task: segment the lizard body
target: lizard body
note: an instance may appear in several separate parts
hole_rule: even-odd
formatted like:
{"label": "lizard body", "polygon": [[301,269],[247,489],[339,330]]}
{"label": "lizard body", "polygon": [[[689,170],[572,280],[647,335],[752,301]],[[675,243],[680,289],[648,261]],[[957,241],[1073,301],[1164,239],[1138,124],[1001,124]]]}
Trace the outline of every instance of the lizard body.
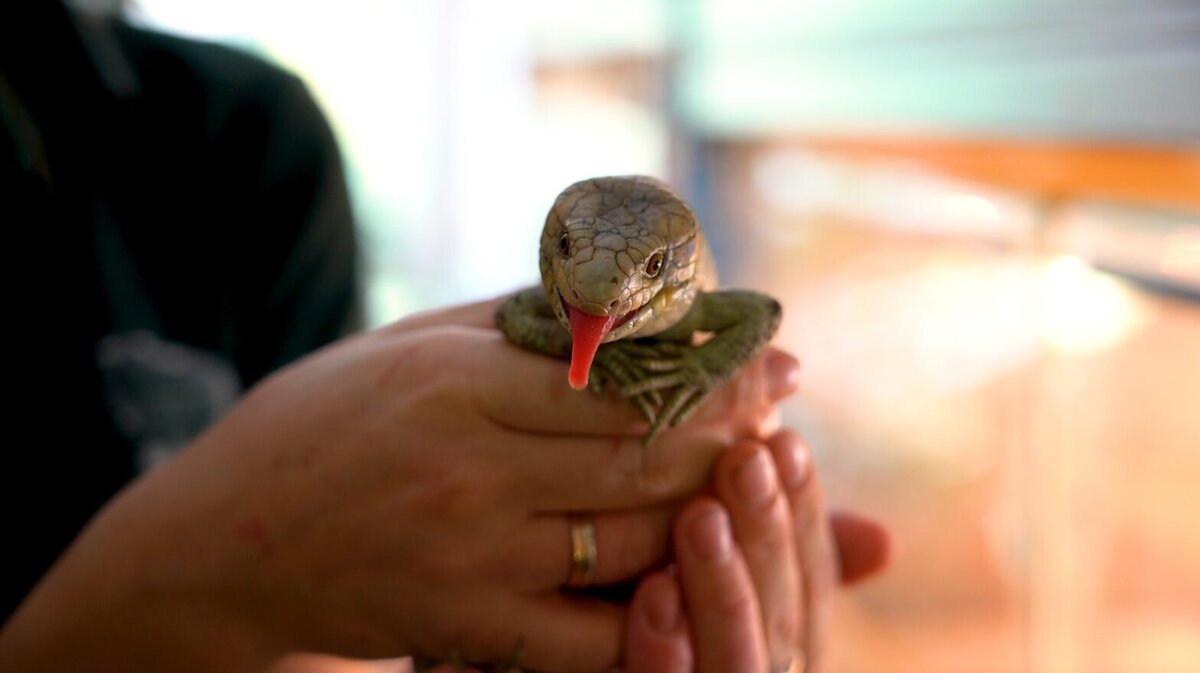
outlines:
{"label": "lizard body", "polygon": [[[681,423],[710,391],[727,380],[771,339],[778,327],[782,313],[778,301],[759,293],[741,290],[717,290],[718,279],[711,251],[691,209],[664,182],[645,176],[599,177],[574,183],[559,195],[548,214],[541,236],[539,262],[543,286],[520,291],[497,307],[496,323],[511,341],[530,350],[572,360],[568,381],[577,390],[589,385],[598,393],[606,382],[613,381],[619,394],[632,400],[651,423],[647,444],[666,426]],[[711,334],[711,338],[696,346],[696,334]]]}

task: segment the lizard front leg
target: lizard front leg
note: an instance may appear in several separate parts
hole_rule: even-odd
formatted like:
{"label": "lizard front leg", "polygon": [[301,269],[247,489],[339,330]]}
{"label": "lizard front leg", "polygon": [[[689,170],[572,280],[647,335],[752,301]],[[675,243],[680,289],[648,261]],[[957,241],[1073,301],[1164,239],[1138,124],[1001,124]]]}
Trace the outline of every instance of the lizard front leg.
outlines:
{"label": "lizard front leg", "polygon": [[[647,442],[667,425],[674,426],[685,420],[713,389],[727,381],[771,340],[778,328],[782,312],[779,303],[771,297],[751,291],[730,290],[700,294],[690,312],[677,324],[655,337],[663,342],[658,347],[661,356],[642,358],[638,364],[645,369],[655,373],[620,389],[623,396],[638,396],[652,391],[669,392],[657,419],[653,422]],[[695,332],[712,333],[712,337],[699,346],[686,345]]]}
{"label": "lizard front leg", "polygon": [[556,318],[543,289],[539,287],[531,287],[517,292],[498,305],[494,316],[497,327],[514,343],[529,350],[562,359],[570,358],[572,344],[571,337]]}
{"label": "lizard front leg", "polygon": [[[495,313],[496,326],[514,343],[529,350],[562,359],[570,359],[572,344],[571,335],[556,318],[543,288],[533,287],[518,292],[500,304]],[[644,379],[649,373],[638,364],[638,356],[644,356],[645,352],[631,351],[629,342],[618,341],[601,346],[593,363],[593,375],[588,386],[595,394],[602,394],[607,381],[619,391]],[[658,415],[657,410],[663,403],[662,395],[654,389],[621,396],[630,398],[649,422],[654,423]]]}

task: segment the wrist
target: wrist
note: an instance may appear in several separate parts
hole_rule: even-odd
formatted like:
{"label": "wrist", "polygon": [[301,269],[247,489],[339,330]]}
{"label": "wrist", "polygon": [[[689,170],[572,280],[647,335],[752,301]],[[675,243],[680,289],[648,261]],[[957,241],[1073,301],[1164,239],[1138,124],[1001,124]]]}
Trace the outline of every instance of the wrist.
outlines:
{"label": "wrist", "polygon": [[[20,670],[30,673],[67,670],[90,671],[172,670],[184,673],[188,671],[261,671],[286,649],[275,647],[235,614],[203,598],[144,586],[112,585],[98,589],[55,571],[40,584],[0,632],[0,670]],[[60,571],[70,573],[71,569],[65,566]]]}
{"label": "wrist", "polygon": [[237,605],[236,591],[216,580],[221,573],[199,571],[208,562],[196,559],[182,563],[179,557],[154,553],[171,545],[145,542],[161,532],[169,539],[172,531],[146,529],[142,519],[123,517],[128,491],[90,524],[0,631],[0,670],[43,671],[103,671],[168,670],[184,673],[191,671],[260,671],[290,649],[243,605]]}

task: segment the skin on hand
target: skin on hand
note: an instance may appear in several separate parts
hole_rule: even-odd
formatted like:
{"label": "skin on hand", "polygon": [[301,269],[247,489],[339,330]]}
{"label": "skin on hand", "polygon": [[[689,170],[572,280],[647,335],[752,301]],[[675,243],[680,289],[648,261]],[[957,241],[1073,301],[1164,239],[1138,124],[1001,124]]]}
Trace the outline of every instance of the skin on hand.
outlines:
{"label": "skin on hand", "polygon": [[859,583],[883,571],[889,563],[891,553],[891,539],[886,529],[877,521],[851,512],[835,511],[830,514],[830,522],[839,561],[839,574],[841,585],[847,586]]}
{"label": "skin on hand", "polygon": [[782,429],[769,437],[766,443],[772,457],[778,482],[783,490],[791,513],[790,520],[800,575],[801,608],[800,615],[800,644],[808,673],[821,672],[825,667],[828,620],[832,594],[838,584],[850,584],[882,571],[888,562],[890,546],[888,535],[882,527],[869,519],[847,513],[829,513],[817,473],[813,468],[811,452],[799,434],[789,429]]}
{"label": "skin on hand", "polygon": [[[641,582],[632,602],[627,630],[626,673],[681,673],[729,671],[780,671],[792,659],[797,660],[795,670],[817,673],[823,669],[823,645],[804,617],[822,610],[816,601],[825,599],[833,587],[820,584],[840,575],[843,584],[853,583],[882,570],[888,559],[888,539],[885,530],[869,519],[846,513],[826,514],[806,446],[794,432],[783,430],[769,437],[766,445],[756,441],[742,441],[718,460],[713,478],[723,509],[706,497],[694,499],[682,511],[675,525],[675,550],[681,570],[655,573]],[[701,533],[719,538],[723,522],[727,522],[735,545],[723,562],[706,560],[691,541],[698,523],[711,526]],[[835,563],[833,568],[762,562],[776,553],[779,559],[789,559],[788,550],[771,547],[793,545],[792,561],[801,548],[810,554],[823,546],[806,536],[832,534],[827,543],[838,551],[834,557],[809,557],[809,561],[827,559]],[[738,487],[739,480],[757,489],[759,498],[747,498]],[[831,522],[829,527],[812,525],[821,519]]]}
{"label": "skin on hand", "polygon": [[801,628],[805,604],[803,591],[804,575],[811,569],[798,563],[797,547],[801,542],[795,538],[790,502],[780,486],[775,467],[767,447],[760,441],[744,440],[722,454],[715,468],[715,491],[732,520],[735,540],[748,569],[759,605],[763,632],[766,639],[772,671],[782,670],[796,656],[801,643]]}
{"label": "skin on hand", "polygon": [[[732,656],[742,656],[754,666],[757,662],[774,661],[772,672],[781,670],[789,655],[800,659],[805,651],[815,653],[807,673],[818,673],[820,643],[807,643],[804,648],[780,658],[780,643],[799,644],[802,635],[799,630],[768,643],[771,624],[787,623],[781,615],[797,614],[804,600],[784,590],[774,593],[764,588],[781,584],[781,579],[803,575],[803,568],[788,567],[783,563],[756,566],[743,554],[729,563],[698,566],[725,579],[709,580],[703,574],[690,576],[696,581],[686,588],[681,585],[678,567],[649,574],[638,584],[627,618],[624,673],[694,673],[697,662],[722,662]],[[888,563],[888,535],[875,521],[844,512],[829,514],[843,585],[857,582],[880,571]],[[788,516],[780,516],[773,505],[753,507],[753,504],[723,500],[734,538],[741,549],[766,546],[795,533],[791,508],[810,508],[821,503],[806,493],[816,480],[801,479],[801,488],[786,492]],[[369,670],[362,662],[333,661],[326,657],[291,657],[269,673],[411,673],[411,668],[386,666]],[[746,456],[760,456],[771,448],[757,442],[742,442],[718,461],[713,479],[718,482],[739,478],[738,467],[746,468],[737,458]],[[801,453],[799,460],[788,456],[786,469],[809,464],[806,449],[795,434],[778,433],[769,439],[773,447]],[[690,519],[680,516],[676,521],[675,538],[685,535]],[[759,613],[727,608],[758,600]],[[692,637],[692,621],[709,626],[703,637]],[[688,558],[693,548],[676,545],[676,557]],[[774,461],[764,470],[781,487]],[[822,511],[802,512],[795,519],[826,516]],[[698,594],[706,586],[722,587],[717,593]],[[737,513],[738,508],[750,504],[746,512]],[[707,617],[691,617],[707,610]],[[451,673],[451,669],[436,670],[436,673]],[[804,670],[802,661],[793,670]]]}
{"label": "skin on hand", "polygon": [[675,527],[674,544],[678,567],[672,572],[662,571],[648,577],[642,582],[633,600],[628,628],[628,656],[625,673],[721,673],[729,671],[766,672],[769,657],[753,581],[744,557],[735,542],[728,513],[711,497],[700,497],[687,504],[681,511]]}
{"label": "skin on hand", "polygon": [[[825,513],[815,473],[810,475],[811,457],[800,436],[790,431],[779,431],[768,437],[768,442],[741,441],[717,460],[712,480],[726,512],[741,555],[740,562],[699,566],[728,576],[722,581],[698,580],[689,591],[681,585],[678,568],[649,574],[641,581],[631,604],[626,630],[625,673],[693,673],[697,661],[720,662],[737,655],[751,662],[772,661],[775,671],[791,656],[809,655],[808,673],[816,673],[824,659],[820,643],[803,632],[804,614],[819,608],[800,594],[800,587],[839,575],[842,585],[856,583],[882,570],[887,563],[889,543],[886,531],[873,521],[847,512]],[[790,546],[793,563],[801,541],[794,536],[820,533],[824,528],[811,526],[813,521],[828,517],[838,568],[817,573],[819,579],[805,576],[806,567],[785,563],[749,562],[748,558],[770,559],[772,545]],[[271,673],[352,673],[362,663],[322,660],[322,668],[282,668]],[[759,613],[729,611],[725,606],[758,600]],[[749,492],[766,496],[761,500],[739,497],[738,481],[749,481]],[[723,587],[723,592],[705,594],[708,604],[693,594],[708,585]],[[692,620],[709,626],[703,638],[692,638]],[[675,536],[680,540],[687,517],[677,518]],[[675,552],[678,557],[688,557],[691,548],[680,544]],[[787,654],[788,646],[800,646],[799,653]],[[772,458],[768,465],[761,462],[764,452]],[[830,593],[823,589],[813,593],[818,596]],[[804,548],[811,549],[817,546],[807,541]],[[790,630],[787,625],[790,620],[798,620]],[[700,620],[691,616],[706,611]],[[794,522],[806,522],[802,529]],[[746,623],[729,627],[740,620]]]}
{"label": "skin on hand", "polygon": [[566,512],[595,511],[600,550],[596,582],[613,582],[638,576],[661,558],[668,545],[672,503],[704,487],[714,458],[734,442],[777,424],[773,403],[795,388],[794,366],[762,357],[698,411],[690,424],[663,434],[652,452],[640,446],[647,425],[628,404],[566,390],[565,364],[518,349],[490,327],[493,301],[415,318],[340,342],[266,380],[188,450],[129,488],[99,515],[0,635],[0,665],[28,671],[64,669],[59,657],[70,657],[72,670],[166,665],[175,670],[258,670],[287,651],[319,651],[366,659],[416,654],[440,658],[454,649],[468,661],[504,661],[524,637],[524,666],[546,671],[605,670],[619,661],[624,610],[607,602],[564,596],[559,590],[569,574]]}

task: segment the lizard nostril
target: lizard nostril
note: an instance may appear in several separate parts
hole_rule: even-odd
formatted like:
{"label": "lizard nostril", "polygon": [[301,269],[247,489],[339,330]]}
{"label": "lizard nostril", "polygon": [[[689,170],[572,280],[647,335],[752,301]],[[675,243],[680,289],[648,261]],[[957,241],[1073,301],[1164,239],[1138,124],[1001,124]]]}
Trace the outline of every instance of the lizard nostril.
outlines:
{"label": "lizard nostril", "polygon": [[614,299],[607,304],[607,309],[611,311],[612,310],[616,308],[618,304],[618,300]]}

